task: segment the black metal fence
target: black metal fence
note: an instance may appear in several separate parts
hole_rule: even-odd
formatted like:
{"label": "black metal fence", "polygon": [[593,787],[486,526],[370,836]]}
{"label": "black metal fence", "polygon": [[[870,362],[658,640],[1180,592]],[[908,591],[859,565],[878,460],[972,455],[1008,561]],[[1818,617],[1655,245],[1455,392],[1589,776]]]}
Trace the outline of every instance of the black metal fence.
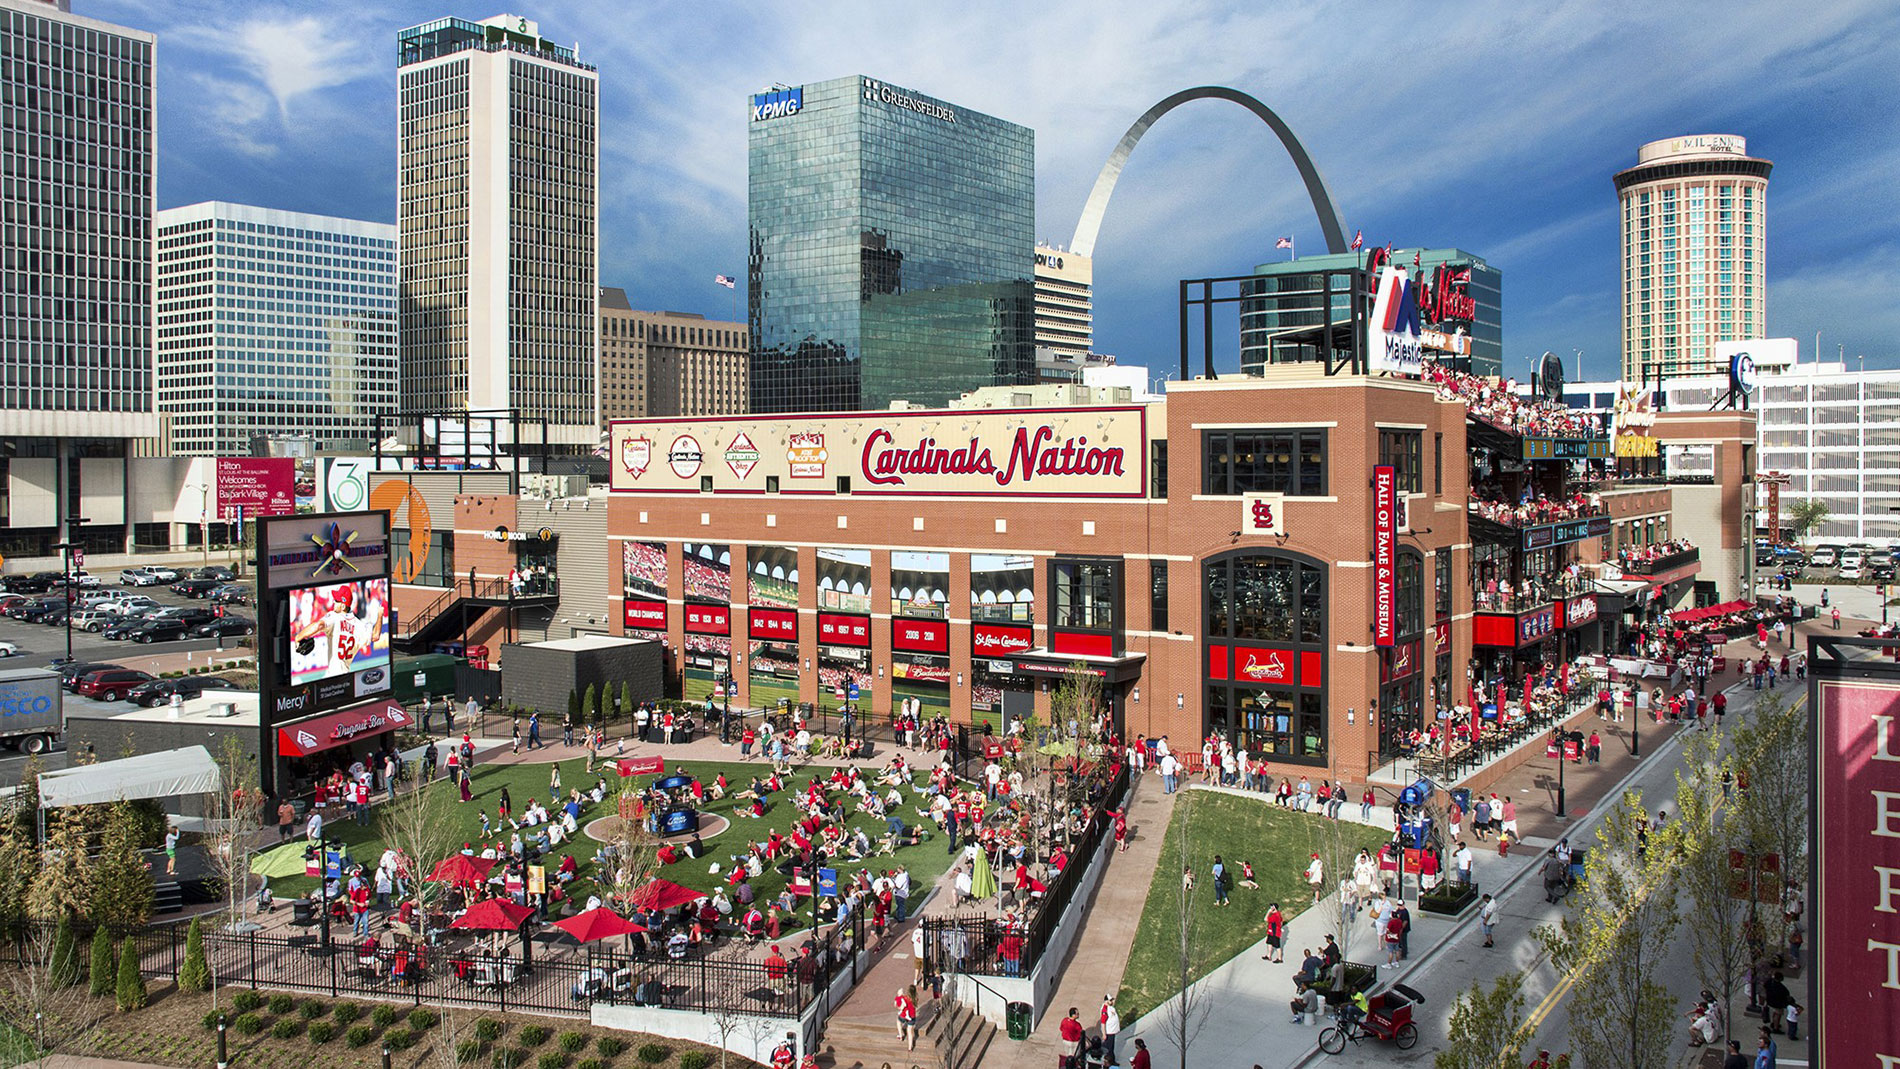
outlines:
{"label": "black metal fence", "polygon": [[935,971],[997,976],[1026,976],[1032,972],[1055,939],[1062,916],[1080,890],[1099,849],[1112,834],[1114,810],[1126,803],[1130,782],[1130,769],[1122,762],[1109,777],[1091,807],[1091,817],[1067,846],[1070,863],[1054,876],[1039,899],[1032,900],[1027,923],[1011,931],[997,918],[985,916],[949,916],[924,918],[926,961]]}

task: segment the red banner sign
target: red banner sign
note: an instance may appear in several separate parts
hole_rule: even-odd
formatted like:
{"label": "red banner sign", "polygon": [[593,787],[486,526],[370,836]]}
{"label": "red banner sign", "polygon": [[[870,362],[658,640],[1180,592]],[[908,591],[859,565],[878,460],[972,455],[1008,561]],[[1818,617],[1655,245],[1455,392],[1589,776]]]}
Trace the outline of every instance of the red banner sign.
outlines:
{"label": "red banner sign", "polygon": [[752,639],[797,641],[798,635],[797,612],[791,609],[765,608],[755,606],[748,609],[748,634]]}
{"label": "red banner sign", "polygon": [[622,778],[640,775],[652,775],[663,774],[665,770],[665,762],[663,757],[624,758],[617,762],[617,771]]}
{"label": "red banner sign", "polygon": [[623,612],[623,623],[625,627],[647,630],[664,630],[668,627],[667,612],[667,604],[663,601],[635,598],[628,598],[624,601]]}
{"label": "red banner sign", "polygon": [[279,752],[286,756],[307,756],[346,744],[352,741],[409,726],[411,718],[400,702],[384,701],[361,706],[314,718],[279,728]]}
{"label": "red banner sign", "polygon": [[1396,470],[1389,464],[1374,467],[1373,514],[1374,518],[1374,624],[1376,645],[1382,647],[1395,645],[1397,631],[1396,608],[1396,549],[1397,515]]}
{"label": "red banner sign", "polygon": [[689,633],[716,635],[728,635],[730,631],[730,608],[726,605],[715,605],[688,603],[685,607],[684,629]]}
{"label": "red banner sign", "polygon": [[1032,648],[1034,643],[1032,626],[1020,625],[976,624],[972,626],[972,653],[979,656],[1004,656]]}
{"label": "red banner sign", "polygon": [[1113,656],[1113,641],[1110,635],[1052,630],[1051,635],[1051,650],[1057,654],[1077,654],[1091,656],[1108,657]]}
{"label": "red banner sign", "polygon": [[1900,1065],[1900,925],[1893,919],[1900,906],[1900,744],[1894,728],[1900,717],[1900,681],[1823,679],[1815,683],[1818,757],[1812,789],[1816,792],[1815,899],[1809,912],[1814,928],[1816,1003],[1805,1016],[1815,1025],[1813,1064],[1825,1066]]}
{"label": "red banner sign", "polygon": [[820,612],[818,616],[820,644],[824,644],[868,648],[870,644],[870,617],[862,615],[829,613]]}
{"label": "red banner sign", "polygon": [[1295,654],[1290,650],[1237,648],[1234,652],[1234,679],[1239,682],[1267,684],[1294,685],[1296,681]]}
{"label": "red banner sign", "polygon": [[892,646],[893,650],[930,653],[948,653],[948,638],[947,623],[942,620],[895,617],[892,621]]}
{"label": "red banner sign", "polygon": [[295,458],[252,457],[248,458],[218,458],[215,463],[215,506],[219,517],[234,521],[241,506],[246,520],[268,515],[289,515],[295,513]]}

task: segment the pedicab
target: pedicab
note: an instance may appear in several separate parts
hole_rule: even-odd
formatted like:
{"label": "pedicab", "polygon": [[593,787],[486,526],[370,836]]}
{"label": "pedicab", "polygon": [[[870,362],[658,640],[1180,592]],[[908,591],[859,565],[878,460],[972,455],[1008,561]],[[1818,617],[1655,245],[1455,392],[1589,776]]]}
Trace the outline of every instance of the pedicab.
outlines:
{"label": "pedicab", "polygon": [[1362,1037],[1392,1042],[1400,1049],[1410,1049],[1418,1041],[1418,1030],[1412,1019],[1413,1007],[1424,1002],[1423,995],[1405,984],[1394,984],[1385,991],[1369,997],[1367,1010],[1362,1017],[1352,1005],[1343,1006],[1339,1012],[1339,1023],[1323,1030],[1319,1037],[1319,1048],[1329,1055],[1342,1053],[1348,1042],[1357,1045]]}

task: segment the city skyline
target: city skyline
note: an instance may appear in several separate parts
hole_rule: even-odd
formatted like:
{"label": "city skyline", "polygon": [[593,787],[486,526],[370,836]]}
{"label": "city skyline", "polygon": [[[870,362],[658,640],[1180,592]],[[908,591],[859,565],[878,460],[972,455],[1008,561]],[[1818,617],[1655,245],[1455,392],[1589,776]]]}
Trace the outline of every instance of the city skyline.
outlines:
{"label": "city skyline", "polygon": [[[1508,273],[1506,373],[1522,376],[1534,354],[1582,348],[1587,378],[1613,373],[1618,356],[1617,201],[1611,178],[1646,140],[1714,131],[1748,136],[1752,152],[1778,161],[1768,263],[1768,335],[1797,337],[1810,357],[1817,329],[1823,354],[1892,365],[1900,316],[1882,296],[1900,283],[1900,217],[1891,188],[1862,179],[1899,153],[1874,125],[1900,92],[1873,67],[1900,14],[1871,3],[1835,5],[1793,25],[1771,4],[1731,8],[1713,25],[1692,9],[1519,11],[1494,5],[1449,12],[1432,27],[1429,47],[1403,19],[1343,20],[1207,6],[1100,18],[1101,11],[1069,5],[1022,18],[980,4],[897,26],[877,17],[808,19],[772,11],[738,25],[698,11],[633,11],[586,3],[517,13],[541,20],[547,37],[582,42],[582,59],[602,71],[601,282],[626,287],[637,305],[723,315],[730,298],[712,276],[744,273],[746,94],[778,82],[798,86],[874,67],[881,76],[1037,130],[1037,238],[1066,244],[1096,171],[1127,125],[1153,102],[1191,84],[1225,84],[1256,95],[1293,126],[1328,179],[1348,227],[1376,243],[1472,247]],[[80,0],[79,12],[159,33],[159,208],[215,198],[393,222],[395,207],[395,79],[388,44],[394,30],[452,12],[436,3],[375,4],[336,24],[290,6],[192,5]],[[1175,280],[1244,271],[1271,258],[1274,238],[1290,233],[1314,251],[1323,245],[1295,173],[1270,134],[1237,107],[1202,101],[1168,118],[1131,162],[1096,249],[1097,349],[1163,370],[1175,362]],[[1685,85],[1676,42],[1690,37],[1711,60]],[[1048,57],[1042,41],[1069,40],[1088,63]],[[1392,56],[1372,78],[1359,56]]]}

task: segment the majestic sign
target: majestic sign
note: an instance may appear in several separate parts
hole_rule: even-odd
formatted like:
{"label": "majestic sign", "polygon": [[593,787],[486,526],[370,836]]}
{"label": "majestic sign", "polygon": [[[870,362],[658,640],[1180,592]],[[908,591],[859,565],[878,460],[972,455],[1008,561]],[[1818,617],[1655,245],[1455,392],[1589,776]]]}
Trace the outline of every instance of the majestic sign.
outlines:
{"label": "majestic sign", "polygon": [[957,123],[956,111],[946,104],[918,96],[906,91],[866,77],[862,85],[863,99],[872,102],[880,102],[915,112],[950,123]]}
{"label": "majestic sign", "polygon": [[1374,616],[1375,644],[1383,648],[1395,645],[1397,631],[1396,608],[1396,554],[1397,514],[1396,469],[1390,465],[1379,465],[1374,468],[1373,510],[1374,530]]}
{"label": "majestic sign", "polygon": [[1033,648],[1033,628],[1026,625],[972,624],[972,656],[987,657],[1011,654]]}
{"label": "majestic sign", "polygon": [[[714,492],[756,492],[755,474],[792,481],[821,480],[832,474],[850,477],[853,494],[991,497],[1008,496],[1138,498],[1146,495],[1146,411],[1141,405],[1085,408],[878,412],[841,416],[731,418],[616,422],[612,429],[612,488],[623,493],[702,493],[703,442],[728,442],[717,454],[727,467],[709,469]],[[666,442],[664,464],[652,463],[656,442]],[[834,486],[797,486],[799,493],[834,492]]]}
{"label": "majestic sign", "polygon": [[1242,500],[1242,532],[1251,535],[1285,535],[1284,510],[1284,496],[1280,494],[1245,494]]}
{"label": "majestic sign", "polygon": [[751,119],[755,122],[797,115],[802,109],[802,87],[779,89],[751,95]]}
{"label": "majestic sign", "polygon": [[1373,310],[1367,324],[1365,347],[1369,370],[1417,377],[1423,370],[1422,322],[1416,289],[1403,268],[1387,265],[1380,269]]}
{"label": "majestic sign", "polygon": [[215,462],[215,506],[219,517],[234,521],[241,507],[244,517],[253,518],[269,515],[289,515],[295,512],[296,459],[287,457],[255,457],[251,458],[218,458]]}
{"label": "majestic sign", "polygon": [[1811,688],[1816,758],[1813,768],[1814,830],[1813,970],[1818,993],[1808,1018],[1815,1023],[1813,1064],[1825,1066],[1900,1066],[1900,737],[1900,680],[1893,677],[1830,678],[1836,668],[1817,655],[1817,677]]}
{"label": "majestic sign", "polygon": [[1614,455],[1618,457],[1643,458],[1658,456],[1660,443],[1652,434],[1656,416],[1652,400],[1652,391],[1634,386],[1620,385],[1617,392],[1613,413]]}
{"label": "majestic sign", "polygon": [[382,512],[360,512],[274,518],[262,527],[263,585],[269,590],[349,579],[370,578],[388,575],[390,561],[388,515]]}

